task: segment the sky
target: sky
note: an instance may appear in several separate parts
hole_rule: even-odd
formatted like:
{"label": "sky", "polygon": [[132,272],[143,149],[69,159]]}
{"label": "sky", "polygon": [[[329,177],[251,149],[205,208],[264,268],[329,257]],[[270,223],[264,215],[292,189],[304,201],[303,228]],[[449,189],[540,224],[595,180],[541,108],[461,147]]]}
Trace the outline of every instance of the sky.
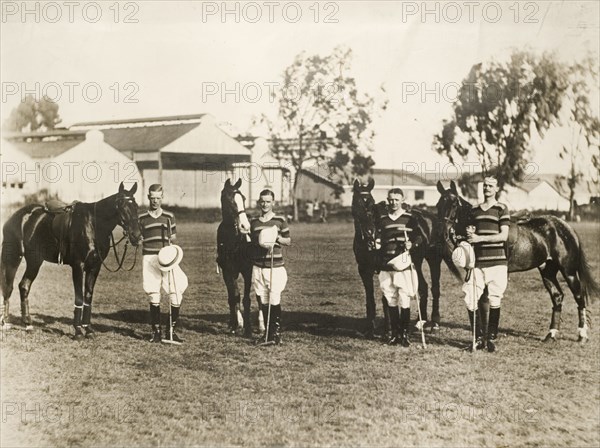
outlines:
{"label": "sky", "polygon": [[[377,167],[419,166],[419,170],[433,170],[448,162],[430,149],[433,135],[439,131],[443,119],[450,117],[454,85],[464,78],[473,64],[507,56],[513,48],[555,52],[563,60],[574,61],[588,52],[599,56],[600,2],[559,1],[543,2],[312,2],[72,2],[2,2],[0,75],[2,79],[2,120],[29,91],[37,95],[44,93],[57,100],[64,125],[86,121],[203,113],[213,114],[218,122],[240,132],[249,130],[253,115],[274,114],[276,105],[269,99],[269,86],[282,81],[281,74],[299,52],[324,55],[340,44],[353,49],[352,67],[343,67],[356,78],[359,89],[376,95],[381,85],[385,86],[390,107],[373,121],[376,134],[373,154]],[[558,130],[535,142],[535,169],[541,172],[565,171],[557,153],[567,133]],[[594,86],[594,104],[598,103],[598,86]]]}

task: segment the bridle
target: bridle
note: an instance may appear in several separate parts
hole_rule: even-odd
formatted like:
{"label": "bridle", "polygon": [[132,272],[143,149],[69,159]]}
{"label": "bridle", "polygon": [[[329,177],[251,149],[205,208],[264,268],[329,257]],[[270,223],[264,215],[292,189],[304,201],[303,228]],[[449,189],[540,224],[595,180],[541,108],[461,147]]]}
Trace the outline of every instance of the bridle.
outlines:
{"label": "bridle", "polygon": [[[239,219],[238,219],[241,214],[246,213],[245,204],[245,196],[237,189],[233,191],[231,196],[232,202],[235,206],[235,210],[233,210],[233,207],[229,207],[232,209],[231,212],[234,218],[233,221],[233,226],[237,236],[242,235],[239,226]],[[242,208],[238,211],[238,205],[235,199],[235,195],[240,195],[242,200],[241,202]]]}
{"label": "bridle", "polygon": [[458,210],[460,210],[461,206],[460,199],[457,195],[456,199],[452,199],[452,207],[451,212],[448,216],[444,215],[442,218],[444,223],[443,228],[443,236],[446,241],[450,243],[455,247],[460,243],[459,238],[456,234],[456,226],[458,222],[459,216]]}
{"label": "bridle", "polygon": [[[375,233],[370,234],[368,230],[364,224],[363,219],[357,216],[358,225],[360,232],[361,240],[366,243],[369,251],[375,250],[376,248],[375,237],[376,239]],[[370,222],[374,222],[374,218],[373,213],[374,203],[373,207],[369,207],[363,199],[359,196],[356,200],[359,204],[359,206],[363,209],[366,219]],[[368,191],[361,191],[355,192],[362,196],[371,196],[371,193]],[[376,226],[373,224],[374,228]]]}
{"label": "bridle", "polygon": [[[117,224],[123,229],[123,236],[115,243],[113,232],[110,232],[110,237],[109,250],[112,249],[115,258],[117,262],[117,269],[108,268],[101,256],[103,267],[110,272],[116,272],[122,269],[126,271],[132,271],[136,264],[139,245],[135,247],[134,259],[132,265],[128,268],[123,268],[124,263],[130,241],[129,236],[129,227],[122,215],[121,211],[127,203],[131,203],[135,204],[135,197],[124,196],[116,198],[115,207],[117,212],[118,220]],[[125,245],[122,256],[120,258],[117,252],[117,247],[125,238]],[[96,203],[94,203],[94,227],[97,221],[96,208]],[[94,229],[94,235],[96,235],[96,230]],[[97,246],[96,247],[96,251],[98,251]]]}

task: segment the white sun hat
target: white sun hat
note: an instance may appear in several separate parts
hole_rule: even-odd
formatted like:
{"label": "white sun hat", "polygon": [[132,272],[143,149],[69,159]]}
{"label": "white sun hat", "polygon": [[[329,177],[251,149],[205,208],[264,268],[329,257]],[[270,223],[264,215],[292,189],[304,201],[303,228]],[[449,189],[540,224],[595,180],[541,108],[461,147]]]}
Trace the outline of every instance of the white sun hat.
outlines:
{"label": "white sun hat", "polygon": [[452,253],[452,259],[454,263],[457,267],[468,269],[473,269],[475,266],[475,254],[472,245],[465,241],[462,241],[454,250]]}
{"label": "white sun hat", "polygon": [[164,272],[169,271],[173,269],[178,266],[181,261],[183,257],[183,251],[181,247],[177,245],[171,245],[163,247],[158,254],[158,259],[159,269]]}
{"label": "white sun hat", "polygon": [[278,230],[277,226],[270,226],[272,227],[265,228],[260,231],[258,238],[258,242],[260,246],[267,249],[271,249],[276,243],[276,240],[278,236]]}
{"label": "white sun hat", "polygon": [[412,262],[411,257],[409,251],[404,251],[389,261],[388,264],[390,266],[396,271],[403,271],[409,268]]}

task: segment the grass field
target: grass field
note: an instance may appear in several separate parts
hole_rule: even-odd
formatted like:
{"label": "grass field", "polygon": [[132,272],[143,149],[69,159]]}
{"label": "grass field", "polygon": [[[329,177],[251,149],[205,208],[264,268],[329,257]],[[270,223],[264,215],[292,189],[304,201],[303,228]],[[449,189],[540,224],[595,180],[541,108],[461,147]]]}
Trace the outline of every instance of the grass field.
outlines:
{"label": "grass field", "polygon": [[[416,330],[411,348],[391,347],[360,337],[365,315],[364,295],[352,253],[352,225],[343,223],[328,225],[292,225],[293,246],[288,252],[289,283],[283,299],[284,346],[256,348],[246,339],[226,334],[227,306],[225,287],[214,265],[216,224],[181,224],[177,235],[186,253],[182,265],[191,280],[184,299],[181,335],[187,340],[181,347],[149,344],[148,305],[141,287],[141,262],[132,272],[102,273],[96,287],[93,319],[98,335],[96,341],[72,341],[72,288],[69,268],[45,264],[31,291],[31,310],[36,330],[29,333],[16,329],[1,334],[1,446],[179,446],[187,445],[304,446],[600,446],[600,315],[598,302],[591,307],[595,322],[588,345],[577,345],[577,309],[571,294],[566,293],[561,338],[555,345],[539,342],[549,326],[551,303],[536,271],[512,275],[503,304],[498,352],[469,354],[459,349],[469,338],[466,313],[458,282],[443,268],[442,330],[434,336],[428,333],[428,349],[420,349]],[[599,278],[600,257],[598,224],[579,224],[575,227],[583,238],[595,277]],[[11,310],[14,321],[20,310],[17,294],[13,294]]]}

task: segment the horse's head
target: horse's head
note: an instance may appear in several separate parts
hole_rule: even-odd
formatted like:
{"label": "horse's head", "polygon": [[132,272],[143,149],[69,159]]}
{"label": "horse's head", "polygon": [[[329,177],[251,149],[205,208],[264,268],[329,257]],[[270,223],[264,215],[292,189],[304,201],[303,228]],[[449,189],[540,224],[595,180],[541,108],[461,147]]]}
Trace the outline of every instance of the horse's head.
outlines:
{"label": "horse's head", "polygon": [[234,223],[235,225],[236,234],[248,234],[250,231],[250,225],[245,208],[245,196],[239,191],[242,181],[240,178],[236,183],[232,185],[230,179],[227,179],[221,193],[221,201],[223,221]]}
{"label": "horse's head", "polygon": [[447,191],[439,180],[436,186],[441,196],[436,206],[439,220],[444,223],[443,232],[445,240],[449,241],[456,246],[461,238],[466,237],[466,228],[472,221],[472,207],[470,203],[462,198],[458,192],[455,182],[451,180],[450,187]]}
{"label": "horse's head", "polygon": [[124,230],[130,241],[133,246],[137,246],[142,239],[141,231],[138,219],[138,205],[135,200],[134,195],[137,190],[137,184],[136,182],[130,190],[126,190],[122,181],[115,199],[118,218],[118,223]]}
{"label": "horse's head", "polygon": [[366,242],[368,251],[376,250],[377,226],[376,227],[378,215],[376,203],[371,193],[374,186],[374,182],[371,178],[366,186],[362,185],[358,180],[355,180],[353,188],[352,212],[355,222],[360,230],[361,239]]}

